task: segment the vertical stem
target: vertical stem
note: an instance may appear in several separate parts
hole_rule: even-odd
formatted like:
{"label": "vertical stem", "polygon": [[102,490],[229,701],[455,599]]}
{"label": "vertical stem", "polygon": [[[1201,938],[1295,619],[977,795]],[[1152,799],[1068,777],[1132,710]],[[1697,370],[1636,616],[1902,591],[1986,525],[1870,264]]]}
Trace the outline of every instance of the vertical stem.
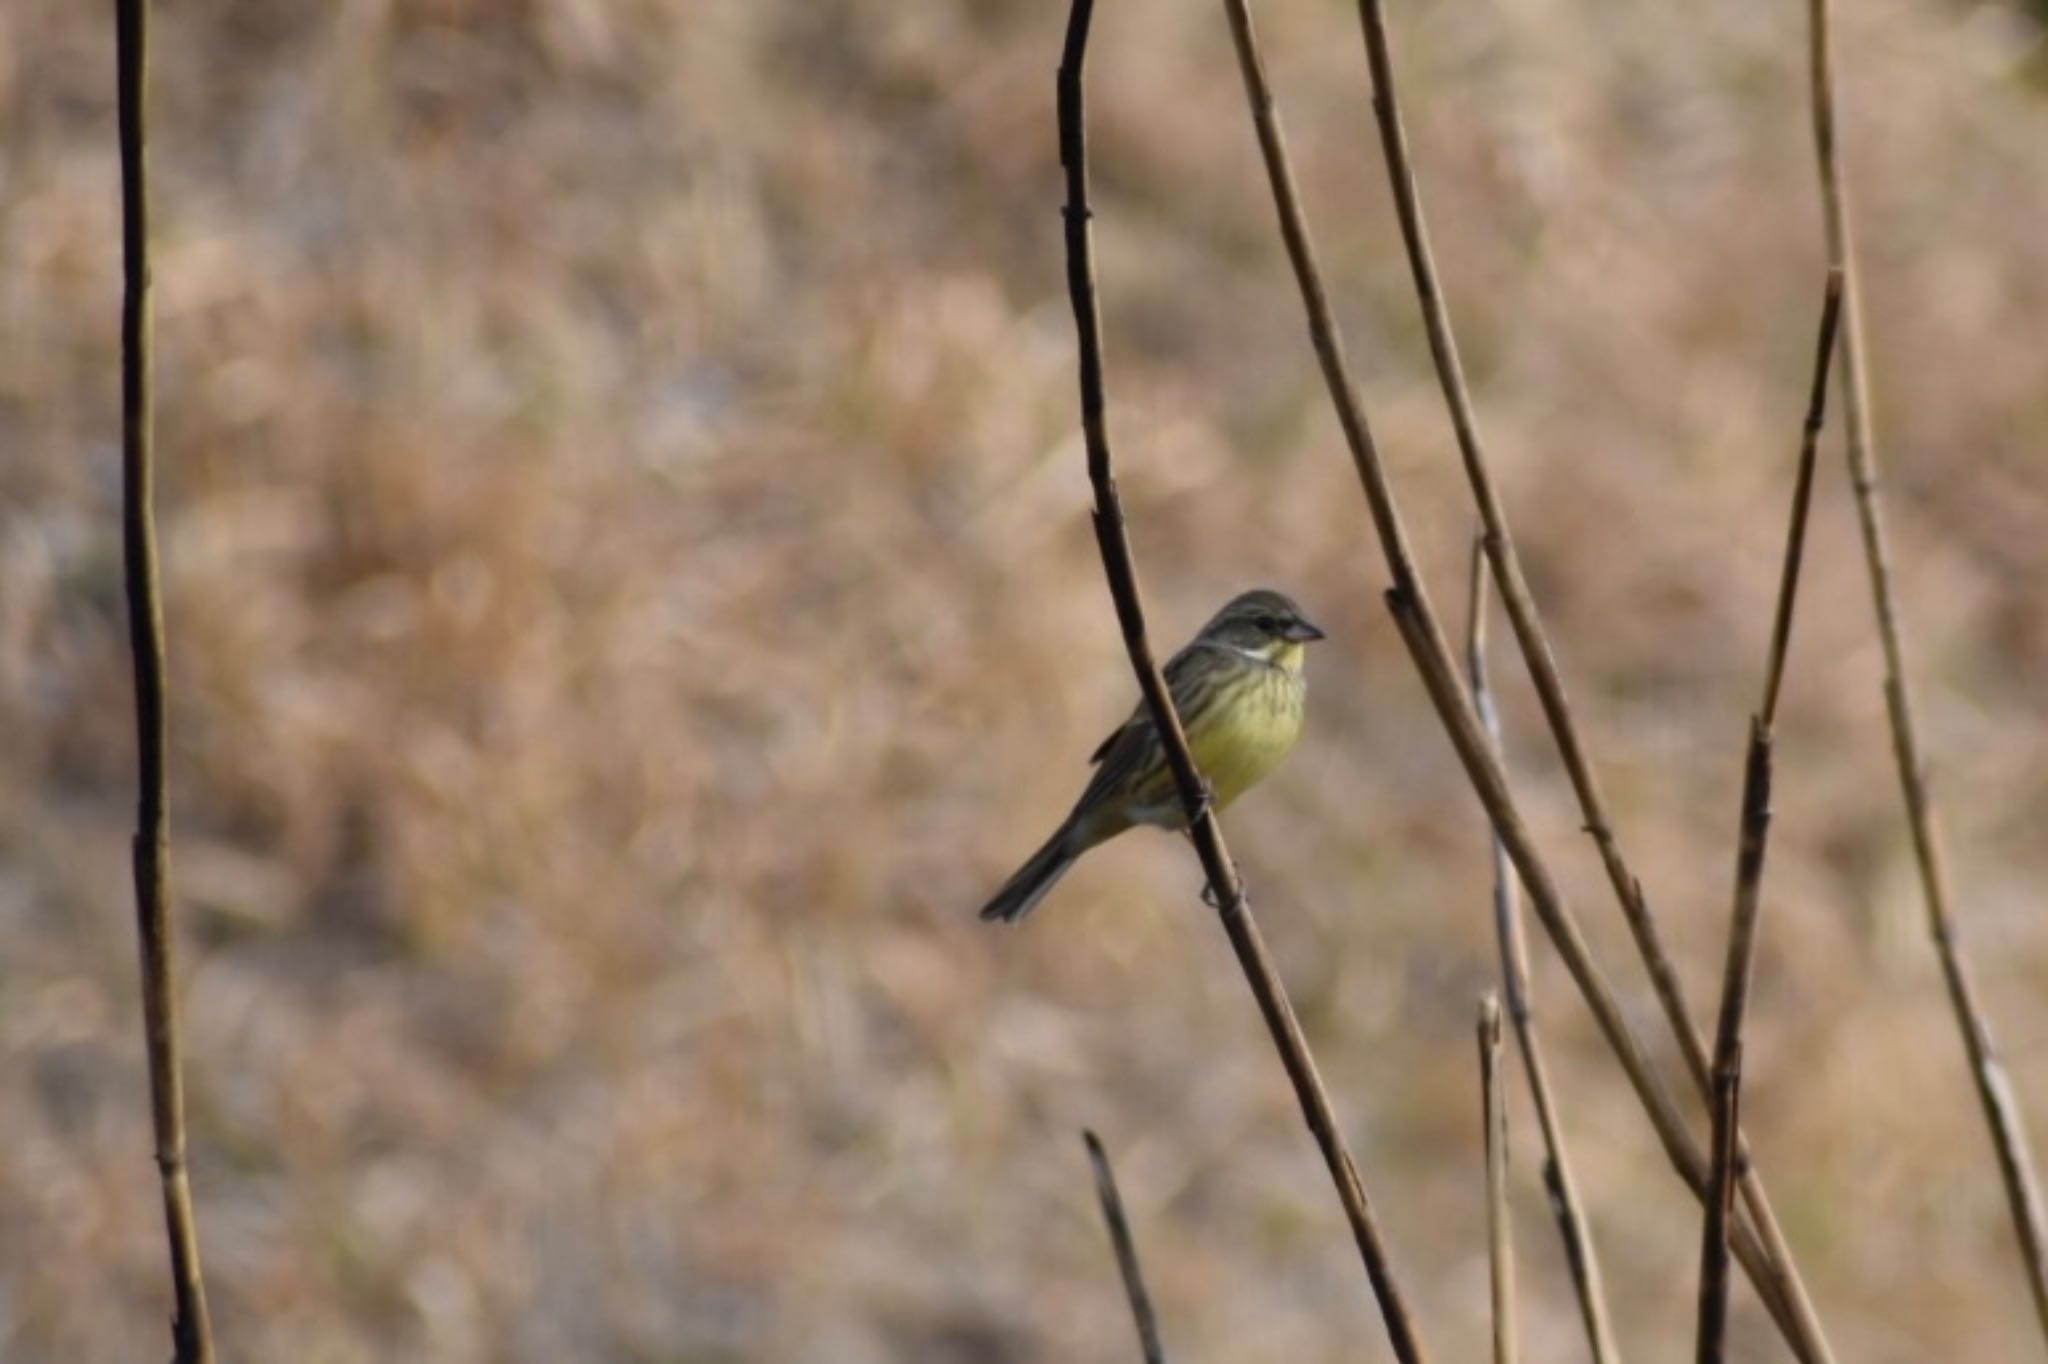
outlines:
{"label": "vertical stem", "polygon": [[[1309,233],[1247,0],[1223,0],[1286,252],[1304,302],[1311,340],[1376,528],[1392,581],[1385,600],[1449,739],[1528,892],[1529,901],[1633,1088],[1675,1170],[1698,1198],[1706,1195],[1707,1161],[1586,942],[1583,932],[1523,821],[1500,763],[1488,745],[1422,578],[1417,570],[1394,495],[1363,410]],[[1827,1364],[1825,1344],[1788,1301],[1786,1266],[1770,1247],[1783,1245],[1774,1222],[1759,1214],[1757,1229],[1741,1222],[1736,1229],[1735,1252],[1805,1364]],[[1744,1178],[1744,1192],[1758,1195],[1751,1211],[1769,1212],[1753,1170]]]}
{"label": "vertical stem", "polygon": [[1766,729],[1774,725],[1787,655],[1803,555],[1817,455],[1817,443],[1825,422],[1827,384],[1839,334],[1844,277],[1838,266],[1828,271],[1808,405],[1804,423],[1773,627],[1766,667],[1766,678],[1760,714]]}
{"label": "vertical stem", "polygon": [[1135,565],[1116,486],[1105,417],[1106,405],[1098,303],[1092,259],[1083,70],[1093,0],[1073,0],[1057,87],[1061,158],[1066,180],[1064,218],[1069,292],[1077,329],[1081,407],[1089,474],[1095,497],[1094,526],[1126,648],[1167,757],[1213,899],[1337,1192],[1384,1319],[1395,1354],[1402,1364],[1416,1364],[1424,1358],[1422,1343],[1392,1270],[1390,1257],[1299,1022],[1267,950],[1226,847],[1165,680],[1150,650]]}
{"label": "vertical stem", "polygon": [[[1706,1049],[1638,878],[1626,862],[1572,712],[1559,669],[1519,561],[1518,552],[1480,440],[1478,426],[1434,260],[1398,101],[1382,0],[1358,0],[1372,86],[1374,108],[1397,215],[1432,354],[1469,483],[1485,528],[1484,544],[1514,632],[1581,807],[1584,825],[1593,838],[1642,960],[1701,1097],[1712,1100]],[[1759,1176],[1744,1159],[1742,1195],[1771,1264],[1770,1282],[1759,1285],[1797,1352],[1810,1364],[1826,1364],[1832,1354]]]}
{"label": "vertical stem", "polygon": [[1772,734],[1764,718],[1753,718],[1746,757],[1735,893],[1715,1042],[1714,1142],[1702,1242],[1698,1357],[1701,1364],[1720,1359],[1728,1299],[1727,1266],[1729,1221],[1732,1193],[1739,1179],[1739,1128],[1734,1125],[1743,1048],[1742,1031],[1753,974],[1762,875],[1768,838],[1772,776]]}
{"label": "vertical stem", "polygon": [[1494,1364],[1516,1364],[1517,1340],[1514,1261],[1510,1213],[1507,1198],[1507,1120],[1499,1068],[1502,1033],[1499,999],[1490,991],[1481,998],[1477,1030],[1480,1065],[1486,1177]]}
{"label": "vertical stem", "polygon": [[1704,1220],[1696,1364],[1721,1364],[1725,1356],[1726,1321],[1729,1289],[1728,1242],[1734,1184],[1731,1174],[1738,1162],[1737,1140],[1741,1067],[1739,1042],[1730,1061],[1715,1071],[1713,1126],[1715,1176]]}
{"label": "vertical stem", "polygon": [[[1548,1201],[1556,1221],[1594,1364],[1617,1364],[1620,1359],[1590,1227],[1570,1161],[1531,1001],[1527,949],[1513,867],[1497,832],[1490,837],[1494,876],[1494,909],[1506,1011],[1515,1033],[1545,1149],[1543,1175]],[[1474,703],[1496,759],[1503,761],[1500,722],[1489,685],[1486,661],[1486,578],[1482,544],[1475,541],[1470,580],[1467,646],[1468,675]]]}
{"label": "vertical stem", "polygon": [[1151,1300],[1146,1288],[1135,1244],[1108,1156],[1097,1135],[1091,1130],[1084,1130],[1083,1137],[1092,1167],[1097,1194],[1132,1313],[1145,1364],[1164,1364],[1165,1357]]}
{"label": "vertical stem", "polygon": [[1743,1146],[1738,1120],[1746,1009],[1753,978],[1763,873],[1771,818],[1775,717],[1785,670],[1802,566],[1819,437],[1825,421],[1827,384],[1841,317],[1843,275],[1833,268],[1828,274],[1806,414],[1803,424],[1760,708],[1752,720],[1746,753],[1733,907],[1715,1038],[1712,1099],[1713,1139],[1710,1185],[1702,1236],[1697,1364],[1718,1364],[1724,1354],[1728,1300],[1728,1231],[1733,1192],[1742,1177]]}
{"label": "vertical stem", "polygon": [[1396,210],[1434,364],[1447,405],[1465,472],[1484,527],[1483,546],[1501,592],[1503,605],[1581,809],[1583,827],[1593,840],[1649,977],[1687,1065],[1704,1094],[1708,1081],[1708,1054],[1642,886],[1623,854],[1596,772],[1578,728],[1557,662],[1521,565],[1516,543],[1486,457],[1429,239],[1394,82],[1389,36],[1380,4],[1362,0],[1359,8],[1373,84],[1373,103]]}
{"label": "vertical stem", "polygon": [[1829,264],[1844,274],[1843,356],[1848,462],[1885,662],[1885,692],[1895,758],[1925,902],[1928,925],[1998,1164],[2037,1319],[2048,1334],[2048,1238],[2044,1226],[2043,1197],[2025,1129],[1963,951],[1949,873],[1917,725],[1881,497],[1850,210],[1836,139],[1829,5],[1826,0],[1809,0],[1809,51],[1812,112]]}
{"label": "vertical stem", "polygon": [[117,0],[117,97],[121,174],[124,287],[122,314],[123,526],[125,581],[134,676],[138,743],[138,809],[132,856],[155,1151],[164,1208],[174,1297],[173,1340],[177,1364],[210,1364],[214,1357],[188,1172],[169,892],[164,637],[153,513],[152,382],[146,116],[147,62],[147,0]]}

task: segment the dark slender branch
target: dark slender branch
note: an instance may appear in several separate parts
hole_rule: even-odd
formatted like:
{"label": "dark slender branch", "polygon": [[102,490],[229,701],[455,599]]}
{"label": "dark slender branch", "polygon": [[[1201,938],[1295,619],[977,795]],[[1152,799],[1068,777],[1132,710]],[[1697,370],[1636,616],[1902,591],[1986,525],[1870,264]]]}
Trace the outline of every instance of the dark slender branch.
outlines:
{"label": "dark slender branch", "polygon": [[1494,1364],[1513,1364],[1517,1356],[1517,1338],[1512,1227],[1507,1196],[1507,1120],[1499,1068],[1501,1041],[1501,1019],[1499,998],[1489,990],[1480,1000],[1477,1035],[1480,1064],[1488,1223],[1493,1349]]}
{"label": "dark slender branch", "polygon": [[1850,211],[1836,144],[1828,0],[1809,0],[1809,47],[1812,109],[1829,263],[1844,274],[1843,357],[1848,461],[1885,661],[1885,691],[1894,752],[1926,906],[1928,924],[1998,1163],[2037,1318],[2048,1333],[2048,1243],[2040,1184],[2022,1120],[1963,951],[1947,864],[1916,721],[1879,484]]}
{"label": "dark slender branch", "polygon": [[1761,887],[1770,826],[1773,771],[1773,724],[1782,682],[1802,565],[1818,439],[1825,421],[1827,382],[1837,337],[1843,281],[1840,270],[1829,270],[1807,410],[1804,421],[1760,709],[1751,724],[1745,760],[1733,909],[1715,1037],[1713,1107],[1713,1158],[1702,1245],[1698,1358],[1700,1364],[1720,1361],[1724,1347],[1727,1304],[1727,1226],[1733,1191],[1740,1179],[1741,1141],[1737,1121],[1746,1010],[1754,971],[1755,945],[1761,909]]}
{"label": "dark slender branch", "polygon": [[1698,1358],[1702,1363],[1720,1358],[1728,1299],[1726,1258],[1729,1208],[1739,1175],[1739,1128],[1723,1129],[1722,1124],[1733,1116],[1740,1079],[1743,1022],[1753,974],[1755,940],[1760,908],[1760,889],[1768,837],[1772,775],[1772,733],[1760,717],[1752,721],[1745,768],[1734,907],[1716,1032],[1714,1142],[1702,1248]]}
{"label": "dark slender branch", "polygon": [[153,516],[152,379],[147,163],[147,0],[117,0],[117,100],[121,172],[124,285],[122,320],[123,517],[125,578],[135,689],[138,743],[138,814],[132,856],[155,1151],[164,1208],[174,1300],[173,1341],[177,1364],[210,1364],[214,1356],[188,1172],[172,928],[169,909],[164,633]]}
{"label": "dark slender branch", "polygon": [[1774,723],[1788,647],[1804,546],[1819,437],[1825,421],[1827,383],[1838,336],[1844,279],[1840,267],[1829,267],[1808,405],[1802,431],[1802,439],[1760,714],[1763,726],[1768,730]]}
{"label": "dark slender branch", "polygon": [[[1527,951],[1513,868],[1497,834],[1490,838],[1494,873],[1494,908],[1506,1010],[1515,1032],[1546,1153],[1543,1175],[1549,1203],[1558,1227],[1594,1364],[1618,1364],[1620,1357],[1605,1299],[1602,1275],[1565,1142],[1530,999]],[[1494,754],[1502,758],[1501,730],[1486,671],[1486,581],[1483,546],[1475,539],[1470,582],[1467,646],[1467,666],[1473,699]]]}
{"label": "dark slender branch", "polygon": [[1719,1364],[1724,1359],[1729,1288],[1728,1241],[1734,1185],[1731,1173],[1738,1163],[1739,1099],[1741,1072],[1740,1042],[1732,1055],[1715,1073],[1713,1124],[1714,1181],[1704,1220],[1696,1358],[1697,1364]]}
{"label": "dark slender branch", "polygon": [[1069,290],[1077,327],[1082,416],[1089,473],[1095,496],[1095,530],[1128,654],[1166,752],[1215,905],[1335,1186],[1387,1326],[1395,1354],[1405,1364],[1423,1360],[1424,1352],[1363,1186],[1288,996],[1273,966],[1224,843],[1172,699],[1147,639],[1140,589],[1116,486],[1106,424],[1099,312],[1093,271],[1082,72],[1092,6],[1091,0],[1073,0],[1058,81],[1060,143],[1067,195],[1064,211]]}
{"label": "dark slender branch", "polygon": [[[1486,460],[1429,241],[1395,88],[1391,50],[1381,0],[1358,0],[1373,88],[1373,101],[1397,213],[1434,360],[1469,483],[1486,530],[1485,545],[1524,659],[1580,802],[1584,825],[1593,837],[1641,957],[1702,1098],[1712,1100],[1705,1047],[1638,879],[1624,858],[1593,769],[1580,738],[1556,661],[1523,573],[1509,526]],[[1746,1162],[1742,1194],[1773,1265],[1772,1283],[1762,1286],[1790,1340],[1807,1364],[1822,1364],[1830,1358],[1825,1338],[1762,1185]]]}
{"label": "dark slender branch", "polygon": [[[1486,742],[1422,579],[1416,570],[1396,503],[1358,397],[1312,245],[1246,0],[1224,0],[1284,243],[1307,311],[1310,336],[1371,512],[1393,582],[1385,598],[1428,694],[1529,895],[1530,901],[1644,1108],[1673,1166],[1696,1196],[1705,1196],[1706,1159],[1631,1026],[1519,813],[1501,765]],[[1735,1251],[1789,1338],[1809,1342],[1801,1352],[1806,1364],[1823,1364],[1825,1353],[1814,1347],[1787,1302],[1780,1271],[1755,1229],[1742,1222],[1735,1231]]]}
{"label": "dark slender branch", "polygon": [[1148,1364],[1164,1364],[1165,1357],[1152,1304],[1144,1280],[1134,1241],[1107,1153],[1094,1131],[1083,1129],[1083,1139],[1091,1162],[1097,1194],[1139,1338],[1143,1360]]}

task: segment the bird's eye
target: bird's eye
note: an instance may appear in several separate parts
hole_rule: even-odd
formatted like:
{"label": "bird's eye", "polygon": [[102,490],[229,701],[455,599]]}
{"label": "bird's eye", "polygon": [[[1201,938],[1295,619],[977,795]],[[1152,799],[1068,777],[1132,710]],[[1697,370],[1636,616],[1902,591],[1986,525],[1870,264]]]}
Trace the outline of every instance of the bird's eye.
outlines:
{"label": "bird's eye", "polygon": [[1254,623],[1262,632],[1270,634],[1277,634],[1281,632],[1283,623],[1278,616],[1268,614],[1259,616]]}

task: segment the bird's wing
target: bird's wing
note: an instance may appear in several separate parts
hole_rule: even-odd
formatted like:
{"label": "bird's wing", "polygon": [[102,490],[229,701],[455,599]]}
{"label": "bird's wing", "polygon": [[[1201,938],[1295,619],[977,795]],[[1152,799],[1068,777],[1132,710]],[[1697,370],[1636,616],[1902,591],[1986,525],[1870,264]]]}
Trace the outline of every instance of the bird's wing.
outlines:
{"label": "bird's wing", "polygon": [[[1148,801],[1163,793],[1154,786],[1166,775],[1156,729],[1148,707],[1141,700],[1121,727],[1108,736],[1091,757],[1096,767],[1076,807],[1076,815],[1105,806],[1122,797],[1135,796],[1142,785]],[[1206,676],[1217,655],[1192,644],[1172,657],[1163,672],[1176,707],[1186,722],[1200,703]]]}
{"label": "bird's wing", "polygon": [[1152,720],[1144,705],[1140,703],[1123,725],[1109,735],[1097,749],[1092,759],[1095,767],[1077,804],[1077,810],[1092,809],[1111,799],[1113,793],[1124,790],[1138,773],[1146,767],[1157,747]]}
{"label": "bird's wing", "polygon": [[[1142,698],[1124,723],[1106,737],[1090,755],[1089,763],[1102,765],[1122,741],[1129,737],[1139,749],[1149,743],[1154,727],[1148,706]],[[1191,643],[1180,650],[1170,658],[1163,671],[1170,692],[1174,697],[1176,708],[1185,712],[1187,701],[1187,684],[1192,673],[1188,665],[1196,650],[1196,645]]]}
{"label": "bird's wing", "polygon": [[1149,714],[1141,703],[1137,711],[1104,739],[1090,755],[1088,760],[1091,765],[1101,765],[1117,745],[1135,725],[1142,724],[1149,726],[1150,722]]}
{"label": "bird's wing", "polygon": [[1124,723],[1106,737],[1090,756],[1090,763],[1102,768],[1117,768],[1126,755],[1134,751],[1141,751],[1150,743],[1154,725],[1148,709],[1142,701]]}

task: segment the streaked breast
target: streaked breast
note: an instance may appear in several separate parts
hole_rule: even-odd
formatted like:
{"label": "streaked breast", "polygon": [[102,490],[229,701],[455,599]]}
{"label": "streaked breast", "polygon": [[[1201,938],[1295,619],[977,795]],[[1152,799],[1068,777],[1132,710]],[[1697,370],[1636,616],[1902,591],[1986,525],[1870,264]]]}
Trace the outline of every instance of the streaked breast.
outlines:
{"label": "streaked breast", "polygon": [[1276,669],[1268,669],[1246,686],[1246,691],[1217,722],[1201,727],[1201,732],[1190,737],[1196,761],[1213,786],[1219,806],[1226,806],[1270,773],[1295,745],[1302,728],[1305,709],[1305,688],[1301,678]]}

